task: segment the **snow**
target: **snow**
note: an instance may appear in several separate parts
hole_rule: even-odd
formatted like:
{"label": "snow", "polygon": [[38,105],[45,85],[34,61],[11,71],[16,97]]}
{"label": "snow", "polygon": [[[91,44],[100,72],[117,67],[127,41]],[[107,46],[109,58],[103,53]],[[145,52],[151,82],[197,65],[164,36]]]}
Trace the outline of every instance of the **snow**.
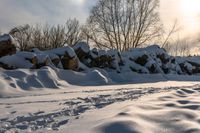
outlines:
{"label": "snow", "polygon": [[43,54],[38,54],[37,57],[39,65],[41,63],[45,63],[46,61],[46,59],[47,61],[49,57],[47,56],[49,55]]}
{"label": "snow", "polygon": [[186,69],[189,70],[190,73],[192,73],[193,67],[190,63],[186,62],[184,63],[184,67],[188,68]]}
{"label": "snow", "polygon": [[14,40],[14,38],[9,34],[3,34],[5,35],[1,35],[0,38],[0,42],[5,41],[11,40],[12,43]]}
{"label": "snow", "polygon": [[[148,73],[156,74],[154,73],[167,74],[197,74],[199,71],[200,61],[199,57],[173,57],[169,55],[165,50],[156,45],[149,46],[145,48],[141,48],[133,49],[129,51],[125,51],[121,53],[116,50],[100,50],[94,49],[90,50],[89,45],[84,42],[81,42],[76,44],[73,48],[69,46],[65,46],[63,47],[45,51],[41,51],[36,48],[29,52],[17,52],[14,56],[18,56],[24,58],[30,62],[25,64],[25,66],[17,64],[16,65],[11,61],[14,59],[9,59],[10,62],[0,62],[4,65],[7,65],[16,68],[34,68],[30,66],[31,62],[37,69],[43,66],[49,66],[58,68],[62,69],[67,67],[63,67],[61,61],[63,58],[63,56],[69,56],[69,57],[79,61],[79,71],[85,71],[89,69],[88,67],[96,67],[103,68],[107,71],[115,71],[119,73],[122,72],[133,72],[149,74]],[[82,48],[82,52],[88,53],[85,58],[83,55],[85,54],[81,53],[77,56],[75,52],[80,53],[76,50]],[[80,56],[84,57],[82,58]],[[67,59],[69,58],[64,58]]]}
{"label": "snow", "polygon": [[123,73],[126,72],[130,72],[130,70],[140,73],[145,73],[146,74],[150,73],[148,69],[132,61],[127,58],[125,58],[124,62],[125,62],[124,66],[120,69],[123,69],[121,70]]}
{"label": "snow", "polygon": [[[188,88],[184,88],[176,89],[172,91],[158,94],[154,94],[150,96],[146,96],[133,103],[130,102],[129,105],[125,104],[118,104],[112,105],[103,109],[99,111],[95,112],[95,114],[105,114],[95,120],[89,119],[90,118],[94,118],[94,114],[88,114],[84,119],[87,124],[90,123],[89,128],[92,121],[94,126],[87,132],[110,133],[115,132],[119,133],[124,132],[132,133],[133,132],[149,132],[147,133],[164,132],[169,133],[176,132],[181,133],[196,132],[200,132],[199,117],[199,97],[196,95],[199,95],[199,89],[195,88]],[[108,114],[106,110],[112,111],[112,115],[104,115]],[[83,124],[81,127],[84,127],[84,124],[82,122],[78,124]],[[83,128],[79,128],[80,132]],[[182,98],[186,96],[188,98]],[[72,127],[75,129],[77,127]],[[78,130],[74,130],[75,132]]]}
{"label": "snow", "polygon": [[[166,132],[183,132],[195,128],[198,132],[199,106],[199,89],[200,79],[198,75],[188,76],[190,75],[177,75],[173,74],[169,75],[157,74],[140,74],[127,72],[119,73],[111,71],[109,72],[102,69],[95,68],[82,72],[76,72],[69,70],[63,70],[50,67],[44,67],[38,70],[19,69],[15,70],[0,70],[0,132],[62,132],[67,132],[71,133],[78,132],[94,132],[94,133],[135,131],[142,132],[162,132],[165,127]],[[165,125],[169,122],[169,126]],[[178,128],[180,126],[183,128]]]}
{"label": "snow", "polygon": [[141,56],[146,55],[148,56],[148,54],[145,50],[144,52],[143,49],[134,49],[136,50],[132,50],[129,54],[128,52],[130,58],[133,60],[135,60],[139,57],[143,57]]}
{"label": "snow", "polygon": [[98,53],[99,58],[100,57],[103,56],[107,56],[108,55],[107,51],[103,50],[99,50]]}
{"label": "snow", "polygon": [[65,55],[66,53],[72,58],[76,56],[76,54],[73,49],[74,48],[68,47],[70,46],[66,46],[64,47],[55,49],[47,51],[45,52],[49,53],[54,54],[61,56]]}
{"label": "snow", "polygon": [[98,50],[95,48],[94,48],[90,51],[90,56],[91,54],[92,58],[94,58],[94,59],[98,57]]}
{"label": "snow", "polygon": [[1,58],[0,57],[0,62],[1,62],[8,65],[9,67],[13,67],[16,68],[14,67],[19,68],[32,68],[33,66],[33,64],[32,64],[27,60],[26,59],[19,56],[13,55],[8,55],[10,56],[5,56]]}
{"label": "snow", "polygon": [[84,51],[82,52],[89,53],[90,52],[90,48],[88,44],[85,42],[80,42],[76,44],[73,48],[76,50],[78,50],[80,48],[82,50]]}
{"label": "snow", "polygon": [[17,51],[16,56],[22,57],[28,59],[32,59],[36,57],[36,54],[29,52],[18,52]]}
{"label": "snow", "polygon": [[[20,69],[10,70],[0,69],[0,132],[62,132],[77,133],[81,132],[86,133],[118,133],[146,132],[150,133],[159,132],[164,132],[168,133],[175,132],[200,132],[200,114],[199,110],[200,81],[199,74],[193,75],[178,75],[186,72],[191,73],[196,65],[200,64],[200,57],[171,57],[162,49],[155,45],[144,48],[140,48],[121,53],[115,50],[111,50],[107,51],[94,49],[90,51],[81,42],[73,49],[68,46],[46,51],[41,51],[33,48],[32,52],[18,52],[13,55],[0,58],[0,62],[4,63],[10,66],[20,68]],[[62,68],[61,61],[56,68],[52,62],[53,59],[59,59],[66,54],[72,58],[76,56],[75,50],[80,48],[85,52],[90,52],[91,58],[96,58],[102,56],[109,56],[113,58],[112,65],[116,70],[108,68],[101,69],[99,68],[89,68],[83,62],[79,61],[79,71],[65,70],[57,68]],[[21,69],[23,68],[34,68],[31,60],[36,57],[38,63],[44,63],[48,66],[43,66],[39,69]],[[144,65],[136,63],[137,58],[143,56],[145,54],[148,58]],[[161,58],[165,58],[170,61],[163,63]],[[169,71],[168,74],[163,74],[165,69]],[[156,57],[161,54],[163,57]],[[88,63],[92,59],[87,59]],[[123,59],[123,64],[119,63]]]}
{"label": "snow", "polygon": [[1,58],[0,57],[0,62],[5,64],[9,66],[9,67],[16,68],[28,68],[26,69],[30,68],[29,69],[34,67],[34,65],[28,60],[31,60],[35,58],[36,58],[36,54],[29,52],[17,52],[16,54],[12,55],[5,56]]}

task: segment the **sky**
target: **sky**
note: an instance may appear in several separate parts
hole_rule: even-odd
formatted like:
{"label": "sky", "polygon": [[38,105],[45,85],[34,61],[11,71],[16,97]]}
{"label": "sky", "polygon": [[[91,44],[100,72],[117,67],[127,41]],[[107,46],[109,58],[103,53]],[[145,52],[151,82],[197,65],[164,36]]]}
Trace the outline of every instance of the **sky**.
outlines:
{"label": "sky", "polygon": [[165,27],[169,30],[177,19],[177,26],[180,30],[179,29],[179,34],[180,38],[183,37],[188,37],[186,36],[193,37],[198,33],[200,33],[200,0],[161,0],[160,8],[161,18],[163,22]]}
{"label": "sky", "polygon": [[[72,18],[76,17],[83,23],[84,23],[89,14],[90,10],[95,3],[96,0],[0,0],[0,30],[6,32],[14,26],[24,24],[48,23],[49,24],[64,24],[68,18]],[[172,26],[175,20],[178,20],[178,26],[182,28],[179,32],[179,36],[192,36],[197,33],[200,29],[200,0],[161,0],[160,8],[161,18],[167,30]]]}

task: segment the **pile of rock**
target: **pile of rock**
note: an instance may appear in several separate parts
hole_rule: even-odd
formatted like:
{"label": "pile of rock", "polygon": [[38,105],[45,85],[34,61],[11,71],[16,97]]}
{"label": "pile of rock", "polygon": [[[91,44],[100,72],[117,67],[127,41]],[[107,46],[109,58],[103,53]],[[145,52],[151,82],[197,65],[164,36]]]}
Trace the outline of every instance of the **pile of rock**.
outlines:
{"label": "pile of rock", "polygon": [[54,49],[54,50],[45,51],[41,51],[37,49],[33,49],[31,52],[17,52],[16,54],[4,56],[5,57],[0,58],[0,62],[1,62],[3,68],[8,69],[25,68],[34,69],[38,69],[44,66],[50,66],[59,68],[63,69],[78,70],[79,66],[78,68],[79,61],[74,51],[71,47],[66,46],[66,47]]}
{"label": "pile of rock", "polygon": [[95,67],[104,69],[112,71],[120,72],[129,71],[127,72],[135,71],[133,72],[148,74],[148,73],[177,74],[189,74],[200,73],[200,57],[174,57],[169,55],[165,50],[161,48],[157,45],[152,45],[145,48],[141,48],[133,49],[129,51],[125,51],[121,53],[116,50],[99,50],[95,48],[91,49],[87,43],[83,42],[78,42],[75,46],[71,47],[67,46],[51,50],[45,51],[41,51],[37,48],[33,49],[29,52],[16,52],[16,45],[14,39],[9,35],[4,35],[0,37],[0,67],[7,69],[25,68],[34,69],[38,69],[44,66],[50,66],[55,67],[61,69],[68,69],[76,71],[80,71]]}

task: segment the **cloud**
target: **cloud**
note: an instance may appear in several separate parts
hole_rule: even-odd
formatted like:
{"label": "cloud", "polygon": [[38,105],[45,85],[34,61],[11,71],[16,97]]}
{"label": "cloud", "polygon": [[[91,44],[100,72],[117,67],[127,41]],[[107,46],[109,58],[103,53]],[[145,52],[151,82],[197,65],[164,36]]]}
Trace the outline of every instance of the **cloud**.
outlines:
{"label": "cloud", "polygon": [[88,16],[90,7],[94,4],[95,0],[1,0],[0,5],[0,29],[4,31],[8,30],[14,26],[24,24],[46,23],[53,24],[61,24],[65,23],[68,18],[72,18],[76,17],[78,19],[82,22],[84,22]]}

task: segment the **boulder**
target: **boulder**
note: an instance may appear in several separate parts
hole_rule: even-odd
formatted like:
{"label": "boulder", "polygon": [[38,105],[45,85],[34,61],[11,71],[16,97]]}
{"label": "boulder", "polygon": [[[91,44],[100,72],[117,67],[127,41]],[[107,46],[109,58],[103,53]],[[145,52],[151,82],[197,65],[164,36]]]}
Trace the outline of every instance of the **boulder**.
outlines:
{"label": "boulder", "polygon": [[164,53],[160,54],[158,54],[157,57],[158,58],[162,61],[162,63],[166,64],[167,63],[170,61],[170,58],[167,58],[170,56],[168,56]]}
{"label": "boulder", "polygon": [[45,54],[37,54],[37,61],[36,68],[39,69],[42,67],[47,66],[55,67],[55,66],[52,62],[49,56]]}
{"label": "boulder", "polygon": [[193,72],[194,68],[190,63],[186,62],[179,64],[181,68],[182,71],[187,74],[191,75]]}
{"label": "boulder", "polygon": [[16,53],[16,45],[14,40],[12,36],[8,34],[3,34],[5,35],[0,36],[0,57],[6,56],[7,55],[11,55]]}
{"label": "boulder", "polygon": [[193,67],[192,73],[200,73],[200,61],[199,63],[191,61],[188,61],[188,63],[190,63]]}
{"label": "boulder", "polygon": [[141,65],[134,62],[135,61],[127,60],[126,63],[127,65],[124,66],[127,66],[128,65],[129,68],[134,72],[145,74],[149,74],[150,73],[148,69],[143,66],[141,66]]}
{"label": "boulder", "polygon": [[[60,67],[59,66],[61,62],[60,57],[57,55],[56,54],[44,51],[40,51],[39,49],[35,48],[30,51],[34,53],[37,55],[37,59],[40,60],[41,60],[48,57],[49,59],[48,60],[50,59],[54,66],[55,65],[56,67]],[[43,66],[45,64],[48,64],[43,62],[42,61]],[[41,63],[41,62],[37,64],[40,66],[39,64]],[[48,62],[49,62],[49,61],[45,61]],[[45,60],[47,60],[46,58]],[[41,58],[43,59],[40,59]]]}
{"label": "boulder", "polygon": [[31,68],[36,68],[37,63],[38,65],[38,60],[37,55],[31,52],[17,52],[15,55],[24,59],[28,61],[32,64],[33,64],[33,67]]}
{"label": "boulder", "polygon": [[61,61],[60,57],[54,54],[48,53],[50,54],[47,54],[49,58],[53,64],[54,65],[57,67],[59,67],[59,66],[61,62]]}
{"label": "boulder", "polygon": [[157,61],[156,63],[156,61],[152,59],[148,61],[145,65],[145,66],[149,71],[151,73],[164,73],[161,67]]}
{"label": "boulder", "polygon": [[9,65],[2,62],[0,62],[0,70],[2,68],[7,70],[11,70],[16,69],[16,67],[10,66]]}
{"label": "boulder", "polygon": [[95,48],[94,48],[90,51],[89,56],[90,61],[89,59],[87,63],[88,64],[84,64],[87,65],[89,67],[97,67],[98,65],[98,50]]}
{"label": "boulder", "polygon": [[0,64],[1,64],[0,66],[6,69],[12,69],[21,68],[32,69],[36,68],[36,65],[31,63],[30,60],[28,60],[22,56],[20,56],[16,54],[12,55],[10,55],[1,57],[0,60]]}
{"label": "boulder", "polygon": [[149,59],[148,55],[145,54],[139,57],[135,60],[136,63],[141,65],[144,66],[148,61],[148,57]]}
{"label": "boulder", "polygon": [[138,64],[142,65],[143,66],[148,62],[149,56],[147,52],[142,48],[135,48],[137,49],[132,49],[132,50],[128,52],[128,56],[130,60],[136,62]]}
{"label": "boulder", "polygon": [[100,50],[98,54],[98,58],[97,56],[96,61],[98,65],[97,67],[101,68],[105,68],[109,67],[113,59],[112,60],[112,56],[107,53],[108,52],[104,50]]}
{"label": "boulder", "polygon": [[109,64],[109,68],[114,69],[119,73],[120,73],[121,69],[120,71],[120,66],[124,65],[122,58],[121,53],[116,50],[109,50],[108,53],[108,55],[112,58],[110,62],[107,64]]}
{"label": "boulder", "polygon": [[73,48],[74,49],[76,54],[81,62],[82,62],[87,58],[88,58],[90,50],[90,49],[89,45],[85,42],[80,42],[76,44]]}
{"label": "boulder", "polygon": [[79,61],[77,57],[71,58],[69,58],[69,57],[65,55],[65,57],[64,55],[61,59],[61,61],[64,69],[76,70],[75,71],[79,69]]}

